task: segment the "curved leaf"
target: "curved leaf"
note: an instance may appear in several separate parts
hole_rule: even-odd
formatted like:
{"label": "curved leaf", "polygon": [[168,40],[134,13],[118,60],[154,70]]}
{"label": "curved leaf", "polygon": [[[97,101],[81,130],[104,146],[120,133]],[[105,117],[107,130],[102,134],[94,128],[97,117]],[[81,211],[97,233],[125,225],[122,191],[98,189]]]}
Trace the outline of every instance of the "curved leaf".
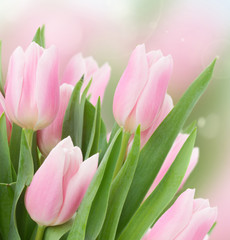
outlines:
{"label": "curved leaf", "polygon": [[118,240],[139,240],[160,215],[166,207],[170,202],[176,193],[183,179],[189,163],[192,151],[194,146],[196,135],[196,128],[188,138],[181,149],[176,158],[164,177],[153,192],[151,194],[139,208],[131,219],[118,238]]}
{"label": "curved leaf", "polygon": [[122,213],[120,221],[119,220],[118,235],[122,231],[143,200],[149,188],[154,180],[162,165],[175,139],[182,128],[187,118],[191,112],[196,103],[207,87],[212,75],[215,63],[215,59],[191,85],[176,105],[156,130],[141,151],[137,167],[132,184],[127,197]]}
{"label": "curved leaf", "polygon": [[81,203],[77,212],[76,217],[74,221],[73,226],[71,230],[67,239],[70,240],[76,240],[76,239],[80,240],[84,240],[85,236],[86,226],[91,206],[94,199],[101,183],[110,155],[112,152],[115,142],[119,140],[121,138],[119,137],[121,134],[121,130],[119,130],[113,140],[109,146],[99,167]]}
{"label": "curved leaf", "polygon": [[132,181],[137,164],[140,148],[140,126],[136,132],[133,142],[132,147],[124,164],[112,184],[111,191],[109,198],[109,203],[105,221],[104,222],[103,227],[97,240],[101,240],[108,239],[113,240],[115,237],[118,224],[121,212]]}

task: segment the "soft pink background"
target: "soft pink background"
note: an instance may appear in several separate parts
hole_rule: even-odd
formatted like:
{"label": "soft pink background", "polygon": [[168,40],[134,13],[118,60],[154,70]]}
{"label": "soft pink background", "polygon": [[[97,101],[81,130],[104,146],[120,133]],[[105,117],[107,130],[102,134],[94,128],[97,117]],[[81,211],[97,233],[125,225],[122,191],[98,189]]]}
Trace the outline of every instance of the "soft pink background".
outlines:
{"label": "soft pink background", "polygon": [[202,197],[209,198],[212,206],[217,205],[219,210],[218,223],[212,234],[211,239],[229,240],[230,232],[229,224],[230,220],[230,210],[229,203],[230,193],[229,189],[230,177],[230,158],[229,145],[230,99],[229,95],[230,83],[230,2],[226,0],[189,0],[163,1],[139,0],[113,1],[107,0],[93,1],[60,1],[44,0],[34,1],[24,0],[20,1],[12,0],[0,0],[0,38],[2,42],[2,56],[4,76],[6,75],[10,53],[19,45],[25,48],[32,39],[37,27],[46,24],[46,40],[47,46],[54,44],[59,48],[60,58],[60,77],[69,58],[74,54],[80,51],[86,56],[93,55],[100,65],[108,61],[112,68],[112,75],[110,83],[105,95],[105,99],[103,107],[103,114],[109,128],[113,125],[112,106],[112,97],[117,83],[126,65],[131,50],[139,43],[145,43],[148,50],[161,48],[164,54],[171,54],[174,59],[174,71],[168,92],[172,95],[175,103],[187,87],[202,70],[217,56],[219,57],[212,82],[207,91],[198,104],[189,120],[198,119],[198,136],[196,145],[200,147],[200,158],[198,166],[187,182],[186,187],[197,187],[196,197]]}

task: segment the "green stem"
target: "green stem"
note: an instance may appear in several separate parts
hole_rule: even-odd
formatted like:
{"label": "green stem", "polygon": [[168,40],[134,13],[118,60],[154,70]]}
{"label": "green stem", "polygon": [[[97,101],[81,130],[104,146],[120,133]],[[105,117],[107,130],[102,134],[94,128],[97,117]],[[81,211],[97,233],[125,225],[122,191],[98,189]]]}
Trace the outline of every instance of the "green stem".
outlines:
{"label": "green stem", "polygon": [[36,235],[35,240],[42,240],[43,238],[44,233],[46,226],[44,226],[38,225],[37,231]]}
{"label": "green stem", "polygon": [[120,170],[123,164],[126,152],[129,139],[131,135],[129,132],[124,132],[123,135],[122,140],[121,147],[118,159],[116,165],[114,173],[114,179]]}
{"label": "green stem", "polygon": [[33,135],[34,131],[30,129],[25,129],[25,133],[27,141],[31,151],[32,151],[32,149]]}

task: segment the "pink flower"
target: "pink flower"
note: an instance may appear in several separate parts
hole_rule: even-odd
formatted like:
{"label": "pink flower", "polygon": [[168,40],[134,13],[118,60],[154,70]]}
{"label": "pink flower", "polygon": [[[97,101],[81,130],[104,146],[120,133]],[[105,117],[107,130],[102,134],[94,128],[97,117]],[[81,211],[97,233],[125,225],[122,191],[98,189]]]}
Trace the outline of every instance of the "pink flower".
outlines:
{"label": "pink flower", "polygon": [[10,120],[24,128],[36,130],[43,128],[49,125],[54,119],[58,110],[59,102],[58,64],[57,49],[53,46],[48,49],[44,49],[34,42],[32,42],[24,53],[21,47],[19,47],[14,51],[10,59],[5,90],[6,88],[6,95],[5,99],[6,105],[6,110]]}
{"label": "pink flower", "polygon": [[[187,139],[189,135],[187,134],[179,134],[174,143],[163,164],[154,181],[147,194],[145,198],[147,198],[153,191],[160,182],[172,164],[183,145]],[[188,167],[180,187],[181,188],[195,167],[198,161],[199,155],[199,149],[196,147],[195,147],[192,152],[192,153]]]}
{"label": "pink flower", "polygon": [[65,83],[60,86],[60,103],[58,112],[53,122],[47,127],[38,131],[37,134],[37,142],[40,150],[44,156],[47,156],[52,149],[57,145],[57,143],[61,141],[62,131],[63,121],[65,113],[67,107],[73,90],[73,86]]}
{"label": "pink flower", "polygon": [[171,76],[173,64],[171,55],[164,57],[160,50],[146,53],[144,45],[138,45],[134,50],[129,60],[128,65],[123,74],[119,82],[115,92],[113,104],[113,111],[115,119],[120,126],[124,127],[126,131],[133,133],[139,124],[141,124],[141,130],[143,131],[149,128],[158,115],[164,100],[169,80]]}
{"label": "pink flower", "polygon": [[163,104],[160,110],[159,111],[158,115],[154,120],[152,124],[149,128],[144,131],[141,132],[141,148],[144,146],[155,131],[157,128],[165,118],[172,109],[173,107],[173,101],[170,95],[166,94],[164,99]]}
{"label": "pink flower", "polygon": [[82,155],[80,148],[74,147],[70,137],[68,137],[61,141],[50,153],[42,165],[35,174],[29,187],[27,188],[25,196],[25,206],[32,219],[41,225],[51,226],[61,224],[69,220],[73,216],[82,200],[87,189],[96,171],[98,162],[98,153],[83,162]]}
{"label": "pink flower", "polygon": [[188,189],[183,193],[179,196],[175,203],[162,215],[154,225],[144,236],[142,240],[180,240],[203,240],[210,229],[216,220],[217,216],[217,208],[211,208],[208,200],[202,199],[194,199],[195,190]]}
{"label": "pink flower", "polygon": [[99,69],[98,65],[95,60],[91,57],[83,58],[82,54],[79,53],[71,58],[64,72],[62,83],[66,83],[70,84],[74,86],[79,81],[83,74],[84,74],[84,82],[82,87],[83,91],[88,84],[92,78],[92,82],[89,90],[88,93],[90,96],[90,100],[93,105],[96,105],[99,96],[103,101],[104,92],[108,83],[110,76],[110,70],[111,72],[110,66],[106,63],[100,68]]}

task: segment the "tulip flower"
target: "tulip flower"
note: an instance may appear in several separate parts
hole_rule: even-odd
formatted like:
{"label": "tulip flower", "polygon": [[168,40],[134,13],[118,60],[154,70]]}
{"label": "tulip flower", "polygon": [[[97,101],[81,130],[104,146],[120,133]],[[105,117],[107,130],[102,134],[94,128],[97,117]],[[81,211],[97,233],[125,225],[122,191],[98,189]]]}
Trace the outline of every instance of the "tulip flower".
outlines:
{"label": "tulip flower", "polygon": [[159,218],[152,228],[152,229],[147,232],[142,239],[143,240],[181,240],[202,240],[207,239],[206,235],[216,220],[217,216],[217,208],[211,208],[208,200],[202,199],[194,199],[195,190],[189,189],[180,195],[174,204]]}
{"label": "tulip flower", "polygon": [[38,146],[40,150],[44,156],[47,156],[52,149],[57,145],[57,143],[61,141],[62,131],[63,121],[65,113],[67,107],[73,90],[73,86],[65,83],[60,86],[60,103],[58,112],[53,122],[47,127],[38,131],[37,134],[37,140]]}
{"label": "tulip flower", "polygon": [[[146,196],[145,199],[149,196],[160,182],[172,164],[183,145],[187,139],[189,135],[187,134],[179,134],[169,152],[162,166],[155,179]],[[195,147],[192,152],[189,164],[186,172],[182,182],[180,186],[180,188],[183,186],[190,174],[192,172],[196,165],[198,161],[199,155],[199,148]]]}
{"label": "tulip flower", "polygon": [[70,84],[74,86],[79,81],[83,74],[84,74],[84,82],[82,88],[83,91],[88,84],[92,78],[92,82],[89,90],[88,93],[90,96],[90,100],[93,105],[96,105],[98,99],[100,96],[101,101],[103,100],[104,92],[108,83],[110,76],[111,67],[106,63],[100,68],[99,68],[97,63],[96,62],[92,57],[83,58],[82,54],[79,53],[71,58],[71,59],[67,65],[63,75],[62,83],[66,83]]}
{"label": "tulip flower", "polygon": [[45,50],[33,41],[26,50],[25,53],[20,46],[14,51],[10,59],[6,83],[5,90],[6,88],[6,93],[5,100],[7,113],[11,121],[14,122],[23,128],[35,130],[41,129],[49,125],[54,119],[58,110],[59,102],[59,93],[58,70],[58,60],[56,47],[53,46]]}
{"label": "tulip flower", "polygon": [[157,117],[164,101],[169,80],[171,76],[173,64],[171,55],[164,57],[160,50],[146,53],[144,45],[138,45],[134,50],[129,60],[128,65],[123,74],[119,82],[115,92],[113,104],[113,111],[115,119],[120,126],[124,127],[125,131],[133,133],[139,124],[141,125],[141,132],[149,128]]}
{"label": "tulip flower", "polygon": [[98,162],[98,153],[83,162],[82,154],[79,147],[74,147],[70,137],[63,140],[53,149],[35,174],[30,185],[27,189],[25,195],[25,206],[32,219],[40,225],[45,226],[52,226],[61,224],[69,220],[73,216],[82,200],[87,189],[96,171]]}

